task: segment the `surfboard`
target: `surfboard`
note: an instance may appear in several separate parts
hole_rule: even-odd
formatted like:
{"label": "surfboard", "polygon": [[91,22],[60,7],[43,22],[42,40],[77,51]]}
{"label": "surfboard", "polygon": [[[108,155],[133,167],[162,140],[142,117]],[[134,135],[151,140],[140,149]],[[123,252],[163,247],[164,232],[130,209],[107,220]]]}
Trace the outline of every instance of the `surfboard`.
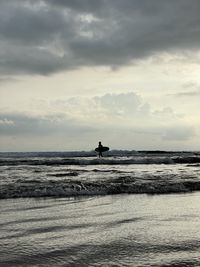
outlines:
{"label": "surfboard", "polygon": [[96,153],[97,152],[101,152],[99,151],[103,152],[110,150],[109,149],[109,147],[102,146],[100,150],[99,149],[99,147],[95,148]]}

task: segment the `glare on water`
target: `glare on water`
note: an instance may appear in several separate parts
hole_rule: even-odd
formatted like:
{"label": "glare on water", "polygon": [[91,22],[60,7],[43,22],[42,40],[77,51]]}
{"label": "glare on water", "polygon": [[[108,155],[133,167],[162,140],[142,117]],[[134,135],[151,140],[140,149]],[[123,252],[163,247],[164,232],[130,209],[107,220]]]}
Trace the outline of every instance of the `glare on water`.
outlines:
{"label": "glare on water", "polygon": [[31,199],[1,200],[1,221],[0,225],[1,231],[0,260],[1,266],[56,266],[76,266],[199,266],[200,262],[199,254],[200,248],[200,217],[199,212],[200,196],[199,192],[191,194],[177,194],[148,196],[143,194],[139,195],[121,195],[94,197],[47,199]]}

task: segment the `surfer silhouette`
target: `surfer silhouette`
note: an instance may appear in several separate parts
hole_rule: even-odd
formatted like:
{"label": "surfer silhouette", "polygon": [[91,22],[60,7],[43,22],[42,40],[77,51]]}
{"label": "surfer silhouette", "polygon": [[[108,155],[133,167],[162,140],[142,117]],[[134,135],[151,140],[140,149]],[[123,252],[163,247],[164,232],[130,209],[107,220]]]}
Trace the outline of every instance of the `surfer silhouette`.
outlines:
{"label": "surfer silhouette", "polygon": [[102,152],[104,152],[109,150],[109,147],[106,147],[101,144],[101,141],[99,141],[99,143],[98,147],[95,148],[95,151],[98,152],[99,159],[100,157],[104,157],[103,156]]}
{"label": "surfer silhouette", "polygon": [[99,142],[98,148],[99,150],[99,157],[103,157],[102,151],[103,149],[103,147],[100,140]]}

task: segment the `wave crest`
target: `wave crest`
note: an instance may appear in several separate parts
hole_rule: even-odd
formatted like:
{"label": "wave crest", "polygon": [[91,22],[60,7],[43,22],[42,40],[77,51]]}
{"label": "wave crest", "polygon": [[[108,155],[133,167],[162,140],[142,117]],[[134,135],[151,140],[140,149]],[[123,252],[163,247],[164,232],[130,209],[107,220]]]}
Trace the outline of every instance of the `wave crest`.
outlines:
{"label": "wave crest", "polygon": [[119,157],[113,158],[115,157],[95,158],[61,158],[63,159],[57,158],[48,158],[26,159],[0,159],[0,166],[15,166],[22,165],[39,166],[43,165],[47,166],[80,165],[118,165],[141,164],[189,164],[200,163],[200,157],[198,156],[178,156],[174,157],[169,156],[165,157]]}
{"label": "wave crest", "polygon": [[200,190],[200,181],[183,181],[173,183],[171,182],[165,184],[161,182],[157,181],[141,183],[130,177],[124,177],[104,182],[100,181],[101,182],[94,181],[90,182],[72,181],[57,181],[51,180],[47,182],[30,181],[25,183],[21,182],[4,185],[1,187],[0,194],[1,199],[9,198],[32,197],[65,197],[91,195],[104,195],[117,194],[130,193],[139,194],[144,193],[148,194],[179,193],[183,193],[195,191]]}

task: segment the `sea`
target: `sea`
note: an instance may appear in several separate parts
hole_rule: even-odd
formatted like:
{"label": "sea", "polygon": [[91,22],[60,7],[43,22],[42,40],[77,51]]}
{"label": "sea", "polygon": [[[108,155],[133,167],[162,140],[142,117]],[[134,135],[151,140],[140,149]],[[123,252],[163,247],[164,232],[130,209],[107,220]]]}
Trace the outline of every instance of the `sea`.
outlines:
{"label": "sea", "polygon": [[99,266],[112,267],[131,266],[135,267],[150,266],[178,266],[200,266],[200,151],[141,151],[113,150],[105,153],[103,158],[99,158],[94,151],[54,152],[0,153],[0,267],[15,266],[73,266]]}

